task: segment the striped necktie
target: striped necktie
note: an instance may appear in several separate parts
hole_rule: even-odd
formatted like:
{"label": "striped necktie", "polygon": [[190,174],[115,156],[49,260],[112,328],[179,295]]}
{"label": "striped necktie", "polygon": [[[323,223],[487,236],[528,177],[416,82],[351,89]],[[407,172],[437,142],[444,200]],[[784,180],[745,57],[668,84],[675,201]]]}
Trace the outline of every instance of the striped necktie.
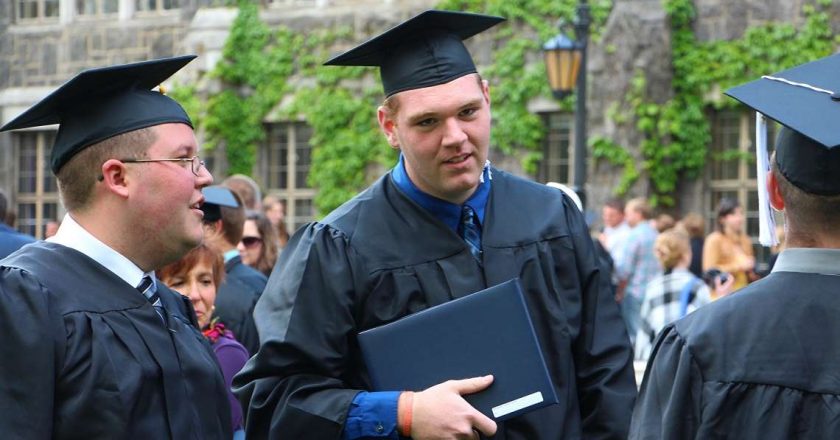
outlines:
{"label": "striped necktie", "polygon": [[156,286],[152,279],[147,275],[142,278],[141,283],[137,286],[137,290],[141,292],[154,307],[162,322],[166,325],[165,310],[158,294]]}
{"label": "striped necktie", "polygon": [[459,235],[463,238],[468,245],[473,256],[480,262],[482,253],[481,248],[481,233],[474,210],[469,205],[464,205],[462,209],[460,222],[458,230]]}

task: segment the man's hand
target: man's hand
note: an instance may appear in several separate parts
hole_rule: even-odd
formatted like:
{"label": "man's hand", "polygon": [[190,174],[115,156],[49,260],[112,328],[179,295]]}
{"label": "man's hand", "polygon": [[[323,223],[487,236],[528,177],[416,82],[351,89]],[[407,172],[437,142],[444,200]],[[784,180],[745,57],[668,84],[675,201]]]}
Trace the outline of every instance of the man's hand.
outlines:
{"label": "man's hand", "polygon": [[421,392],[415,393],[413,399],[413,419],[411,425],[411,437],[416,440],[479,439],[477,431],[487,436],[495,434],[497,427],[495,422],[478,411],[463,399],[462,395],[476,393],[488,387],[493,381],[492,375],[461,380],[451,380],[431,387]]}

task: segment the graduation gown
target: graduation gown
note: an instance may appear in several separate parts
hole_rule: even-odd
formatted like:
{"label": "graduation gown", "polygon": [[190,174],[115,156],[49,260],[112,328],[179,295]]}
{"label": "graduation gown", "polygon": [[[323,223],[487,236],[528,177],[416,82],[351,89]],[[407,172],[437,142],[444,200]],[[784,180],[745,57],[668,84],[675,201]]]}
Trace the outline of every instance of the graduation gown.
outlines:
{"label": "graduation gown", "polygon": [[483,266],[474,259],[466,244],[456,233],[397,189],[389,174],[321,221],[300,229],[288,244],[256,308],[255,317],[263,345],[233,382],[246,411],[246,435],[256,438],[287,438],[340,439],[350,402],[360,390],[370,390],[369,379],[358,346],[357,333],[519,276],[546,362],[554,381],[560,403],[499,424],[497,439],[625,438],[636,390],[631,362],[632,354],[617,305],[599,276],[591,240],[579,210],[560,192],[494,169],[492,185],[482,230]]}
{"label": "graduation gown", "polygon": [[225,269],[227,277],[236,279],[248,286],[257,298],[261,295],[267,283],[267,277],[261,272],[254,268],[243,263],[240,256],[236,255],[225,263]]}
{"label": "graduation gown", "polygon": [[231,330],[235,338],[248,350],[249,355],[255,353],[259,347],[259,338],[253,317],[253,313],[258,299],[253,293],[252,289],[235,278],[226,278],[218,288],[214,314],[223,323],[227,329]]}
{"label": "graduation gown", "polygon": [[181,296],[158,283],[158,291],[168,315],[169,330],[164,326],[152,305],[133,287],[82,253],[58,244],[41,242],[27,247],[5,259],[0,267],[0,358],[0,430],[5,438],[37,439],[96,439],[119,438],[190,439],[230,439],[230,413],[223,378],[210,346],[193,324],[195,317],[189,302],[181,301]]}
{"label": "graduation gown", "polygon": [[775,272],[730,296],[703,307],[664,329],[655,344],[633,416],[630,439],[840,439],[840,280],[838,276],[788,272]]}

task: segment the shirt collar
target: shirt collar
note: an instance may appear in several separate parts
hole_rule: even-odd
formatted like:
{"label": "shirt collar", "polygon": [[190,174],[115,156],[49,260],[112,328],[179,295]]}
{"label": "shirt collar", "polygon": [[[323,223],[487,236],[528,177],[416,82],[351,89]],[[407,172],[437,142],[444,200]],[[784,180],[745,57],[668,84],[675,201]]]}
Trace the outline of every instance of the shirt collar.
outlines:
{"label": "shirt collar", "polygon": [[76,250],[87,256],[115,274],[133,287],[138,286],[145,275],[149,275],[154,283],[155,277],[154,271],[145,273],[130,260],[102,242],[86,230],[67,213],[63,219],[56,235],[47,239],[47,241],[59,244]]}
{"label": "shirt collar", "polygon": [[[410,198],[448,226],[454,231],[457,231],[460,221],[462,205],[457,205],[422,192],[410,179],[405,169],[403,155],[401,154],[398,163],[392,171],[392,177],[397,187],[401,190]],[[489,159],[485,164],[478,188],[464,204],[470,206],[476,214],[480,225],[484,224],[485,208],[489,195],[492,178],[492,171]]]}
{"label": "shirt collar", "polygon": [[810,273],[828,275],[840,275],[840,267],[837,263],[840,259],[840,249],[810,248],[790,248],[784,250],[780,253],[772,270],[773,273],[778,272],[791,272]]}
{"label": "shirt collar", "polygon": [[228,251],[223,254],[224,262],[226,263],[232,259],[237,256],[239,256],[239,250],[235,248]]}

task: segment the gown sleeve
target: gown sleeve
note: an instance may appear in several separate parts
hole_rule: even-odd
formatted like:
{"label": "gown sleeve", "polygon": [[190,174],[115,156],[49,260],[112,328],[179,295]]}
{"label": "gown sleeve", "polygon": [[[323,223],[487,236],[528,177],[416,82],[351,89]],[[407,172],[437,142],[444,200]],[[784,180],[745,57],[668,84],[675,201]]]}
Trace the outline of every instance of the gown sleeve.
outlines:
{"label": "gown sleeve", "polygon": [[349,389],[345,380],[351,356],[350,344],[355,342],[355,325],[353,310],[355,292],[362,291],[358,284],[365,276],[355,272],[353,260],[357,259],[344,234],[316,222],[296,234],[284,250],[284,257],[272,276],[255,310],[255,319],[261,338],[260,350],[234,379],[234,389],[246,411],[245,422],[247,438],[297,438],[340,439],[349,407],[359,389]]}
{"label": "gown sleeve", "polygon": [[580,332],[573,346],[583,433],[586,439],[626,438],[631,411],[636,393],[632,359],[633,355],[626,329],[607,278],[600,276],[593,245],[583,218],[573,205],[566,201],[567,220],[574,242],[581,282],[581,317]]}
{"label": "gown sleeve", "polygon": [[56,343],[63,339],[63,329],[60,316],[51,309],[48,299],[48,292],[29,274],[23,270],[0,267],[0,332],[3,336],[0,348],[0,430],[5,438],[22,438],[35,440],[52,438],[53,425],[55,380],[60,363]]}
{"label": "gown sleeve", "polygon": [[662,332],[656,342],[650,358],[633,414],[629,438],[634,440],[649,439],[686,439],[695,438],[701,419],[702,378],[700,370],[685,341],[678,333],[673,325],[668,325]]}

